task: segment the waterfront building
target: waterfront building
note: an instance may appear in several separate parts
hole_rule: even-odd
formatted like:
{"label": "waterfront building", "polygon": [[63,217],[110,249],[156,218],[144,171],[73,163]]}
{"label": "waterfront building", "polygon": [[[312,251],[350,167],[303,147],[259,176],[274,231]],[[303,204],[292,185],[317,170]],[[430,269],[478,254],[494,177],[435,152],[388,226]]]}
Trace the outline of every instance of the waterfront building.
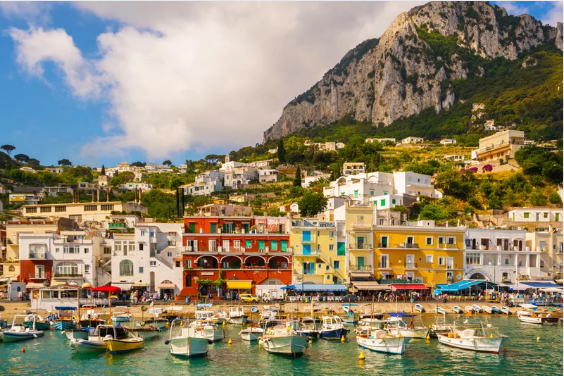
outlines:
{"label": "waterfront building", "polygon": [[550,225],[548,228],[541,231],[530,232],[526,233],[526,246],[532,251],[540,252],[540,271],[548,276],[553,278],[558,273],[563,273],[563,252],[564,250],[562,228],[554,228]]}
{"label": "waterfront building", "polygon": [[346,269],[346,245],[337,241],[337,229],[334,222],[323,222],[313,219],[293,220],[290,232],[290,240],[294,262],[293,267],[293,283],[298,291],[345,291]]}
{"label": "waterfront building", "polygon": [[73,203],[44,204],[30,205],[24,205],[22,208],[24,217],[35,217],[39,216],[50,217],[62,217],[71,219],[78,223],[86,221],[103,221],[114,212],[139,212],[146,215],[148,212],[147,208],[139,204],[132,202],[109,201],[111,202],[95,202]]}
{"label": "waterfront building", "polygon": [[184,217],[183,245],[185,249],[183,257],[184,274],[182,296],[193,297],[210,293],[223,298],[227,292],[248,292],[261,295],[272,290],[277,291],[282,286],[292,284],[292,255],[289,243],[289,237],[286,227],[285,218],[272,217],[210,216],[208,217]]}
{"label": "waterfront building", "polygon": [[465,236],[465,273],[466,279],[484,279],[488,281],[499,283],[514,283],[519,280],[539,279],[548,275],[541,269],[542,260],[540,251],[536,249],[526,245],[526,230],[468,229]]}

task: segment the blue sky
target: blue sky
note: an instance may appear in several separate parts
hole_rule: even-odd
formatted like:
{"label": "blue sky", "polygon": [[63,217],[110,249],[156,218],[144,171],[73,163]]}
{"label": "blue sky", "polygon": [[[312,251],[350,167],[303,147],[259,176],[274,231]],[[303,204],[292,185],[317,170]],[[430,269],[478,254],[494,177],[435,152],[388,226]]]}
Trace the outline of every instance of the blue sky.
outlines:
{"label": "blue sky", "polygon": [[[38,159],[44,164],[55,164],[59,159],[68,158],[75,164],[112,165],[122,161],[143,161],[160,162],[170,158],[176,165],[187,159],[198,159],[210,153],[223,153],[262,141],[263,131],[277,120],[285,104],[310,86],[348,50],[364,39],[380,36],[397,15],[420,2],[262,4],[184,3],[0,3],[0,77],[2,116],[0,123],[0,143],[17,146],[14,154],[23,153]],[[495,2],[513,14],[527,13],[552,24],[562,19],[562,2]]]}

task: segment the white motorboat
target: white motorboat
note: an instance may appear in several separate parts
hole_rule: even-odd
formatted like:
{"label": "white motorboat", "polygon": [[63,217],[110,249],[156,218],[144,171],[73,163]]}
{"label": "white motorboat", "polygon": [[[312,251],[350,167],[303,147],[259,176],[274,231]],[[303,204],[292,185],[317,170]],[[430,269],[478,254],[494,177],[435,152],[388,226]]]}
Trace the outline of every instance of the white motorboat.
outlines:
{"label": "white motorboat", "polygon": [[[425,339],[428,333],[428,328],[421,326],[415,326],[412,321],[409,325],[400,317],[395,315],[395,317],[391,317],[386,320],[387,326],[387,330],[389,334],[397,336],[399,335],[410,338],[420,338]],[[409,317],[409,315],[405,315],[404,317]],[[390,313],[391,316],[396,314]]]}
{"label": "white motorboat", "polygon": [[217,319],[214,317],[215,315],[213,311],[197,310],[195,313],[195,318],[196,320],[200,320],[208,322],[219,323]]}
{"label": "white motorboat", "polygon": [[111,325],[101,325],[90,331],[87,339],[74,338],[70,340],[70,346],[78,352],[83,353],[102,352],[107,350],[108,341],[114,339],[124,339],[132,337],[134,336],[125,328],[118,325],[115,326]]}
{"label": "white motorboat", "polygon": [[501,350],[508,337],[499,333],[497,329],[488,324],[487,326],[482,322],[475,324],[471,324],[457,325],[455,322],[451,331],[445,334],[438,334],[438,338],[440,343],[448,346],[480,352],[499,353]]}
{"label": "white motorboat", "polygon": [[473,306],[469,306],[471,305],[467,306],[466,306],[464,310],[467,313],[473,313],[474,311],[474,310]]}
{"label": "white motorboat", "polygon": [[517,311],[517,316],[521,322],[536,324],[553,325],[558,324],[559,317],[554,316],[550,313],[540,313],[536,312],[537,306],[530,304],[521,304],[521,307],[525,309]]}
{"label": "white motorboat", "polygon": [[240,306],[232,306],[231,308],[230,306],[229,317],[229,322],[232,324],[238,325],[242,325],[246,323],[248,318],[248,317],[244,312],[244,308]]}
{"label": "white motorboat", "polygon": [[425,308],[420,304],[415,304],[414,306],[414,310],[420,313],[424,313],[425,312]]}
{"label": "white motorboat", "polygon": [[193,320],[189,325],[189,336],[195,338],[204,338],[214,342],[222,340],[225,337],[223,329],[216,324],[212,322],[208,322],[203,320]]}
{"label": "white motorboat", "polygon": [[264,329],[258,327],[252,326],[250,326],[240,331],[240,333],[242,340],[247,341],[257,341],[264,333]]}
{"label": "white motorboat", "polygon": [[485,306],[485,305],[481,307],[484,312],[490,314],[494,313],[493,312],[492,309],[493,308],[489,306]]}
{"label": "white motorboat", "polygon": [[394,354],[402,354],[405,352],[406,344],[412,339],[407,337],[391,335],[386,332],[386,331],[378,329],[369,329],[368,330],[359,332],[356,337],[358,345],[373,351]]}
{"label": "white motorboat", "polygon": [[92,328],[79,328],[77,329],[70,329],[63,331],[68,340],[76,339],[88,339],[89,333]]}
{"label": "white motorboat", "polygon": [[463,310],[458,306],[453,306],[451,310],[455,313],[459,314],[463,313]]}
{"label": "white motorboat", "polygon": [[268,328],[260,339],[259,342],[267,352],[292,356],[297,356],[305,354],[307,349],[309,346],[309,341],[308,337],[298,335],[292,326],[292,322],[287,322],[283,325],[279,325]]}
{"label": "white motorboat", "polygon": [[35,323],[36,315],[32,315],[31,320],[31,327],[25,327],[24,322],[28,317],[25,315],[15,315],[13,319],[12,326],[8,329],[2,330],[2,338],[4,342],[13,342],[37,338],[44,336],[44,332],[36,329]]}
{"label": "white motorboat", "polygon": [[169,340],[165,341],[165,344],[170,345],[170,353],[175,356],[188,358],[207,355],[209,345],[212,341],[202,337],[190,337],[190,328],[185,326],[181,326],[182,320],[176,319],[171,322],[170,329]]}
{"label": "white motorboat", "polygon": [[501,312],[507,315],[510,315],[511,313],[509,308],[504,306],[502,307],[501,308]]}
{"label": "white motorboat", "polygon": [[386,320],[382,320],[375,318],[364,318],[359,321],[357,327],[356,325],[355,331],[357,334],[365,332],[372,329],[375,330],[375,329],[379,329],[383,330],[387,322]]}
{"label": "white motorboat", "polygon": [[437,306],[434,311],[434,313],[436,313],[444,315],[446,314],[446,310],[442,307],[439,307]]}
{"label": "white motorboat", "polygon": [[217,323],[222,325],[222,324],[228,320],[228,314],[223,311],[217,311],[213,316]]}
{"label": "white motorboat", "polygon": [[133,327],[128,327],[128,330],[134,335],[138,337],[140,337],[146,340],[150,340],[159,337],[162,331],[161,329],[150,324],[142,326],[138,324],[139,325],[137,325]]}
{"label": "white motorboat", "polygon": [[111,319],[113,323],[119,323],[131,321],[132,315],[128,313],[122,313],[124,314],[113,315],[112,314]]}
{"label": "white motorboat", "polygon": [[473,305],[472,306],[472,307],[474,311],[474,313],[482,313],[483,311],[481,307],[475,304]]}
{"label": "white motorboat", "polygon": [[342,319],[338,316],[322,316],[323,323],[319,331],[319,337],[323,339],[332,340],[338,340],[346,336],[349,330],[345,328]]}
{"label": "white motorboat", "polygon": [[495,306],[491,306],[491,313],[494,314],[498,314],[502,313],[502,312],[499,307]]}

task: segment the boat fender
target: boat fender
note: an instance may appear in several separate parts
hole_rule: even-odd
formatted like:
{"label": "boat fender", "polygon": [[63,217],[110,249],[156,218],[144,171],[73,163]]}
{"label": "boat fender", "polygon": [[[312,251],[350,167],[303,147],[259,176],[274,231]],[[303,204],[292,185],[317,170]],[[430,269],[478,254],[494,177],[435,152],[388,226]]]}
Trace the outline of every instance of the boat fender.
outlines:
{"label": "boat fender", "polygon": [[211,344],[209,345],[213,344],[213,341],[208,339],[208,344]]}
{"label": "boat fender", "polygon": [[169,340],[165,340],[164,343],[166,345],[167,345],[171,342]]}

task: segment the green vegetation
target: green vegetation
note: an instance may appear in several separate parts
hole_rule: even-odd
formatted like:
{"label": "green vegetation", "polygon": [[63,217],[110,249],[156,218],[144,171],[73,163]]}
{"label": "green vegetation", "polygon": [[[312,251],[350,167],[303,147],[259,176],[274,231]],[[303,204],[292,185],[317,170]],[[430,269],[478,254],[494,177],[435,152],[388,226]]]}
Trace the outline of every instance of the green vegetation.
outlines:
{"label": "green vegetation", "polygon": [[303,217],[313,217],[324,210],[327,204],[328,199],[321,193],[315,191],[311,189],[306,189],[302,198],[298,202],[300,214]]}

